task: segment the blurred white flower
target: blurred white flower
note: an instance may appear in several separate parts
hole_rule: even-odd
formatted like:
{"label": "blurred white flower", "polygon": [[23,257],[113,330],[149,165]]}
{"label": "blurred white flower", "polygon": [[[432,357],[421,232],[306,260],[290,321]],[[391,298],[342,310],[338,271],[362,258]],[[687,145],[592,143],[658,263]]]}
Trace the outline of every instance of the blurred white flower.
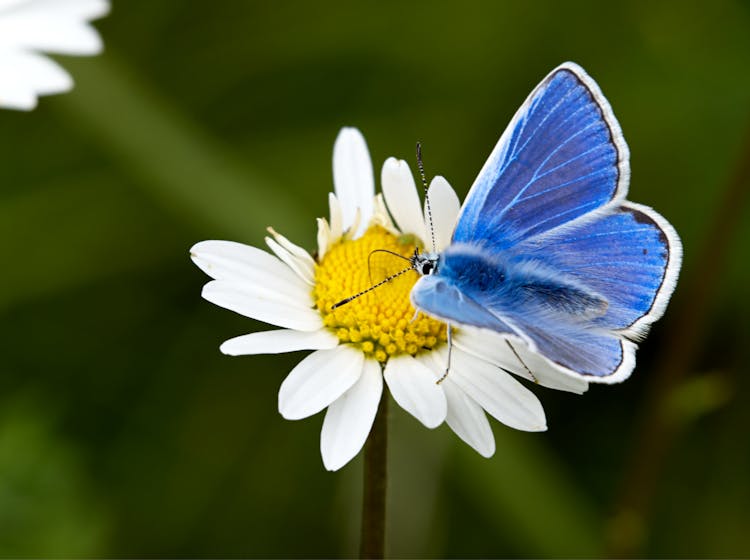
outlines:
{"label": "blurred white flower", "polygon": [[[408,295],[419,275],[413,270],[335,310],[331,306],[373,285],[370,266],[372,252],[385,249],[409,258],[416,246],[423,248],[429,229],[408,163],[389,157],[382,168],[382,195],[375,196],[372,165],[364,138],[358,130],[345,127],[335,141],[333,163],[335,194],[329,194],[330,220],[318,219],[318,245],[316,258],[271,229],[266,241],[275,256],[256,248],[228,241],[201,241],[190,250],[193,261],[214,280],[205,285],[202,296],[210,302],[254,319],[276,325],[282,329],[247,334],[223,342],[221,351],[232,356],[312,350],[282,382],[278,399],[280,413],[287,419],[303,419],[328,408],[321,432],[321,452],[326,469],[339,470],[361,450],[373,424],[385,381],[395,401],[427,427],[433,429],[445,421],[456,434],[486,458],[495,452],[494,438],[485,411],[508,426],[522,430],[537,431],[546,429],[545,413],[536,396],[512,376],[509,371],[545,386],[579,393],[586,390],[586,382],[564,375],[524,348],[515,349],[534,372],[533,376],[498,334],[469,328],[454,328],[450,374],[438,385],[447,365],[446,324],[420,313],[416,316]],[[449,243],[460,205],[456,194],[444,178],[436,177],[428,188],[437,251]],[[397,257],[386,255],[398,269],[410,266]]]}
{"label": "blurred white flower", "polygon": [[41,53],[84,56],[99,54],[102,49],[102,42],[98,33],[88,22],[106,15],[109,10],[109,0],[0,0],[0,107],[31,111],[37,104],[37,96],[59,93],[69,91],[73,85],[72,78],[60,65]]}

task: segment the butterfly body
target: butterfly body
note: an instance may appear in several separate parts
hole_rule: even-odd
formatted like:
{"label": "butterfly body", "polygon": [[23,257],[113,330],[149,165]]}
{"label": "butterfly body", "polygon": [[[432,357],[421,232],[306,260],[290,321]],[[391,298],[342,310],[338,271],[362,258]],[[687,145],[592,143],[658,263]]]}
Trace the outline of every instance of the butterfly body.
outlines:
{"label": "butterfly body", "polygon": [[634,365],[635,341],[644,335],[649,325],[662,314],[676,282],[681,256],[680,239],[667,221],[651,209],[625,200],[630,174],[628,149],[610,106],[593,80],[576,64],[565,63],[549,74],[522,105],[490,156],[471,189],[457,221],[450,245],[440,254],[419,257],[433,264],[413,288],[410,299],[416,308],[449,322],[489,329],[527,345],[563,372],[595,381],[617,381],[628,376]]}

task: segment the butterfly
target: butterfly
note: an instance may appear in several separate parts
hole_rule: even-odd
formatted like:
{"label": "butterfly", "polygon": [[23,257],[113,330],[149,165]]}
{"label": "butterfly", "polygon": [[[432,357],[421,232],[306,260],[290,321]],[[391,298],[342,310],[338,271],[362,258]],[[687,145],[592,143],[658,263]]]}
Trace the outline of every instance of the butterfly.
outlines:
{"label": "butterfly", "polygon": [[409,293],[412,305],[417,309],[446,322],[492,330],[527,346],[563,372],[591,381],[614,382],[628,378],[635,365],[635,349],[650,327],[664,312],[676,284],[683,252],[679,237],[668,221],[651,208],[626,200],[630,177],[629,149],[608,101],[592,78],[578,64],[567,62],[554,69],[531,93],[511,121],[474,182],[458,216],[449,246],[441,254],[425,252],[414,255],[411,266],[422,275]]}

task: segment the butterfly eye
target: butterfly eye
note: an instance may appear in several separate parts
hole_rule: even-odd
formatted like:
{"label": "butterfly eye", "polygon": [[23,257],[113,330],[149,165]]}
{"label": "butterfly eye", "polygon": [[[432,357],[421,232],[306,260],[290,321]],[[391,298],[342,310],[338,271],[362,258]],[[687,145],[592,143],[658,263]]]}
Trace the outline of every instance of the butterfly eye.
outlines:
{"label": "butterfly eye", "polygon": [[427,275],[431,274],[434,268],[434,264],[430,261],[426,261],[422,266],[422,273],[423,275]]}

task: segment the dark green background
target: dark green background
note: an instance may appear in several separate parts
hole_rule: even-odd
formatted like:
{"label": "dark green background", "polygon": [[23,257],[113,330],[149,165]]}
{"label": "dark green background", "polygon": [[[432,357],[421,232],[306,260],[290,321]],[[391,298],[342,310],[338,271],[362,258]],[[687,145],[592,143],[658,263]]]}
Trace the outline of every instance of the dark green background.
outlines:
{"label": "dark green background", "polygon": [[99,24],[107,52],[98,58],[59,58],[77,82],[72,94],[44,99],[33,114],[0,111],[0,555],[11,556],[243,556],[247,557],[350,556],[357,552],[362,458],[334,474],[324,472],[318,449],[322,415],[298,422],[283,421],[276,408],[278,386],[302,355],[230,358],[218,353],[219,342],[262,326],[205,302],[199,296],[205,277],[187,258],[194,242],[218,237],[259,244],[268,224],[308,247],[315,247],[315,217],[327,215],[332,146],[340,126],[357,125],[367,138],[377,171],[390,154],[413,162],[414,143],[422,140],[428,174],[444,174],[462,197],[517,106],[548,71],[564,60],[578,61],[598,81],[614,108],[632,151],[632,200],[653,206],[674,224],[686,246],[683,273],[669,311],[642,346],[634,376],[621,386],[594,386],[584,397],[536,389],[548,413],[548,433],[517,433],[493,421],[498,453],[485,461],[443,427],[429,432],[396,407],[390,421],[389,551],[395,556],[750,556],[750,341],[748,171],[750,148],[750,6],[747,1],[606,3],[598,2],[282,2],[120,0]]}

